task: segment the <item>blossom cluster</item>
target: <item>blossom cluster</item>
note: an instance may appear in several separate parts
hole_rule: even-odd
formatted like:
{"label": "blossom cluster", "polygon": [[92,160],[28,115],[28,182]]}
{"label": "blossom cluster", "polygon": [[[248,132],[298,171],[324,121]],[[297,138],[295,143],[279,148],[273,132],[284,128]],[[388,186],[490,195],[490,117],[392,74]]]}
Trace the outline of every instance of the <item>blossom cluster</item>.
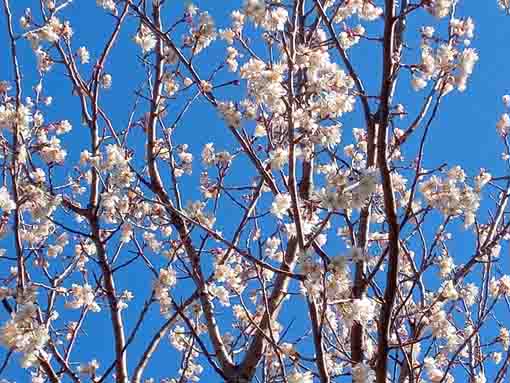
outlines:
{"label": "blossom cluster", "polygon": [[451,169],[447,172],[447,176],[443,179],[437,176],[433,176],[420,184],[420,189],[427,203],[440,211],[446,216],[454,216],[463,215],[465,227],[468,227],[474,224],[476,212],[480,205],[481,193],[483,186],[487,184],[491,179],[491,175],[483,171],[475,178],[475,186],[470,186],[466,184],[466,175],[462,169],[458,166]]}
{"label": "blossom cluster", "polygon": [[[152,383],[143,371],[156,350],[171,347],[180,360],[172,378],[157,378],[162,382],[198,381],[213,371],[227,381],[254,380],[311,383],[317,378],[323,381],[375,382],[380,358],[400,373],[399,381],[453,382],[457,378],[482,383],[490,379],[487,363],[501,363],[510,346],[510,334],[503,319],[494,320],[495,310],[504,310],[510,291],[510,277],[500,270],[510,233],[507,216],[508,187],[498,186],[508,176],[493,176],[483,168],[472,178],[459,166],[422,169],[432,156],[425,150],[442,97],[454,90],[464,91],[480,57],[472,44],[476,24],[471,17],[461,17],[455,0],[429,0],[402,5],[394,19],[380,0],[330,0],[310,2],[283,0],[246,0],[224,20],[188,2],[175,21],[167,1],[131,2],[96,0],[97,10],[115,25],[104,46],[89,45],[75,37],[71,23],[63,15],[72,1],[44,0],[39,15],[27,8],[20,17],[21,34],[10,36],[12,51],[21,57],[25,38],[35,54],[31,73],[13,59],[14,83],[0,81],[0,233],[6,248],[1,250],[0,298],[9,315],[0,325],[0,344],[17,353],[35,383],[67,379],[114,380]],[[79,355],[80,337],[89,330],[90,318],[109,314],[113,341],[111,368],[100,378],[100,367],[111,363]],[[133,76],[144,75],[133,93],[123,91],[130,81],[114,78],[117,47],[128,29],[132,48],[122,63],[142,66]],[[392,73],[381,82],[365,76],[357,61],[360,53],[377,45],[383,45],[383,69]],[[72,109],[49,93],[48,85],[63,72],[70,85]],[[505,146],[502,160],[509,161],[510,114],[504,112],[495,126]],[[405,35],[406,19],[422,12],[431,23]],[[430,95],[416,107],[404,86],[419,91],[431,85]],[[453,242],[460,235],[471,236],[475,251],[461,253]],[[462,218],[467,232],[451,233],[456,216]],[[412,83],[397,86],[397,80],[408,69]],[[142,328],[152,334],[148,345],[136,332]],[[116,113],[110,106],[128,104],[132,95],[133,105]],[[420,53],[417,61],[408,62],[406,51]],[[380,73],[375,59],[369,71]],[[509,95],[502,97],[506,109],[510,107]],[[509,10],[507,1],[499,0],[500,7]],[[444,215],[440,225],[434,210]],[[382,31],[392,34],[389,44]],[[67,110],[49,110],[55,104]],[[137,356],[136,347],[148,347]],[[141,358],[133,370],[132,358]]]}

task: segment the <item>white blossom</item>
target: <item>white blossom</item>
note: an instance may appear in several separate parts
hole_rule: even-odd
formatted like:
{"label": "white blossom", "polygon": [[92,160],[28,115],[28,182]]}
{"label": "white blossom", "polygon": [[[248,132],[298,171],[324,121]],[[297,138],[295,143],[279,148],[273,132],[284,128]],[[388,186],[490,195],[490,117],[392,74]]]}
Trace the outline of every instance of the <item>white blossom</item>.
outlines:
{"label": "white blossom", "polygon": [[291,205],[291,198],[289,194],[277,194],[275,197],[271,207],[271,213],[275,215],[276,217],[281,219],[285,215],[287,215],[287,211],[290,209]]}
{"label": "white blossom", "polygon": [[8,190],[5,186],[4,186],[0,188],[0,209],[5,212],[9,213],[11,211],[15,209],[16,205],[14,201],[12,200]]}
{"label": "white blossom", "polygon": [[145,24],[141,24],[137,34],[136,34],[134,38],[134,42],[142,49],[143,53],[147,53],[155,48],[157,41],[156,37],[153,33]]}
{"label": "white blossom", "polygon": [[82,46],[77,50],[77,54],[82,64],[86,64],[90,62],[90,56],[89,52],[86,47]]}

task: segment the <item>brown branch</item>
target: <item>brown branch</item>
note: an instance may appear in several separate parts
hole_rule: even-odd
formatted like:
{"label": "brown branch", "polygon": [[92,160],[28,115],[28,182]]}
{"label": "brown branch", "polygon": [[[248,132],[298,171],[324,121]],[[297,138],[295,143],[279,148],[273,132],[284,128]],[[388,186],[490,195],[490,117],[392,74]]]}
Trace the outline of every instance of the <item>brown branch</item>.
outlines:
{"label": "brown branch", "polygon": [[[319,313],[317,305],[310,296],[307,300],[308,301],[308,305],[311,323],[313,338],[316,354],[318,369],[321,383],[325,383],[330,382],[330,378],[329,373],[327,368],[326,357],[326,353],[324,349],[323,337],[322,330],[323,327],[321,323],[322,321],[319,317]],[[322,299],[326,299],[325,295]]]}
{"label": "brown branch", "polygon": [[[377,126],[373,120],[363,84],[355,70],[345,51],[342,47],[332,22],[327,16],[324,9],[319,0],[314,0],[320,16],[322,17],[346,68],[354,82],[362,105],[367,131],[367,168],[375,166],[376,138],[376,130]],[[371,201],[361,209],[358,233],[352,246],[359,247],[365,253],[367,249],[370,219],[371,215]],[[363,329],[361,323],[355,322],[351,329],[351,358],[354,364],[359,363],[363,358]],[[359,299],[363,296],[365,289],[364,276],[366,267],[364,261],[360,261],[355,263],[355,272],[352,295],[353,299]]]}
{"label": "brown branch", "polygon": [[[116,383],[128,383],[128,376],[125,331],[120,307],[117,295],[113,273],[106,251],[105,245],[101,239],[98,211],[99,207],[99,187],[100,181],[98,168],[92,167],[91,191],[89,198],[89,213],[88,218],[91,229],[92,239],[95,245],[98,256],[100,266],[103,273],[104,286],[108,302],[115,343],[115,355]],[[96,68],[94,79],[94,84],[95,88],[91,98],[92,106],[92,113],[91,120],[88,121],[91,139],[91,151],[93,156],[98,156],[100,144],[97,119],[98,117],[98,104],[100,84],[100,74],[105,61],[113,46],[120,32],[122,24],[126,17],[129,7],[126,5],[103,51]]]}
{"label": "brown branch", "polygon": [[391,101],[395,85],[396,64],[394,59],[395,47],[395,0],[385,0],[385,20],[383,54],[383,70],[381,88],[381,102],[378,115],[379,121],[377,144],[377,158],[382,180],[384,206],[386,217],[389,227],[389,236],[388,240],[389,254],[387,278],[383,305],[381,309],[378,332],[378,352],[376,366],[376,383],[387,383],[387,361],[389,353],[389,342],[391,327],[391,315],[398,288],[399,248],[399,225],[397,217],[394,191],[387,157],[388,143],[388,129]]}
{"label": "brown branch", "polygon": [[104,283],[110,311],[110,315],[115,341],[116,363],[116,383],[128,383],[127,358],[125,347],[126,343],[124,326],[118,299],[112,270],[107,256],[105,247],[99,237],[99,230],[97,222],[93,221],[91,223],[93,238],[98,254],[100,264],[103,274]]}
{"label": "brown branch", "polygon": [[[19,132],[18,125],[14,124],[12,131],[13,153],[11,160],[11,178],[13,194],[16,205],[14,211],[14,221],[13,225],[15,248],[17,260],[18,274],[17,286],[19,293],[23,292],[25,285],[25,281],[26,275],[23,251],[23,247],[20,233],[21,221],[21,214],[19,202],[18,178],[19,168],[19,147],[22,139]],[[16,92],[16,109],[20,109],[22,92],[21,83],[21,77],[17,54],[16,39],[14,35],[11,10],[10,9],[9,0],[4,0],[4,11],[7,21],[7,26],[10,44],[12,67],[15,76]]]}
{"label": "brown branch", "polygon": [[[193,269],[193,278],[199,289],[199,296],[203,309],[206,320],[209,335],[213,344],[216,354],[216,356],[225,375],[229,376],[233,375],[234,365],[230,357],[227,352],[219,331],[214,314],[214,311],[200,265],[200,257],[192,243],[187,226],[184,220],[172,210],[168,208],[172,223],[178,232],[182,242],[191,261]],[[172,202],[169,197],[163,186],[156,161],[156,153],[154,149],[156,140],[156,131],[157,119],[163,84],[162,83],[164,72],[163,40],[159,38],[156,53],[156,76],[153,88],[150,115],[147,124],[147,138],[148,142],[147,149],[148,166],[152,190],[160,199],[164,203],[168,206],[173,206]],[[154,24],[157,30],[161,31],[161,27],[160,6],[156,5],[153,8]]]}
{"label": "brown branch", "polygon": [[39,358],[39,362],[44,372],[48,378],[51,383],[60,383],[60,378],[58,377],[50,363],[45,359]]}
{"label": "brown branch", "polygon": [[[277,317],[281,308],[281,304],[287,293],[290,279],[280,274],[275,280],[271,294],[268,298],[268,307],[260,323],[260,328],[265,332],[269,327],[270,322]],[[239,366],[239,378],[241,381],[250,382],[253,380],[257,366],[264,352],[265,346],[265,342],[264,337],[259,334],[254,339],[246,351],[245,358]],[[297,238],[294,237],[289,240],[282,264],[281,269],[291,272],[294,269],[297,256],[298,248]]]}
{"label": "brown branch", "polygon": [[166,321],[153,336],[147,347],[144,350],[134,370],[132,377],[132,383],[140,383],[142,378],[143,373],[147,365],[160,343],[163,338],[170,328],[175,324],[177,319],[179,316],[179,311],[183,312],[192,304],[198,299],[198,291],[189,297],[185,302],[180,305],[179,310],[176,309],[175,313],[171,316]]}

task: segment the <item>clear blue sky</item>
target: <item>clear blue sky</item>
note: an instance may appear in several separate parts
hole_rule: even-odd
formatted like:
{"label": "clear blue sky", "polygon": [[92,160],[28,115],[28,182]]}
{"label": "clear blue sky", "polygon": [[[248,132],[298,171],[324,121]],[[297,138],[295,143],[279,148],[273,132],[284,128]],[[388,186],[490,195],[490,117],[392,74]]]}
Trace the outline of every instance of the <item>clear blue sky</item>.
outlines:
{"label": "clear blue sky", "polygon": [[[472,16],[476,24],[475,36],[472,46],[478,50],[480,58],[470,79],[467,91],[463,93],[454,92],[446,97],[428,139],[429,143],[425,167],[433,167],[445,162],[451,165],[459,164],[472,175],[482,166],[501,176],[504,170],[499,156],[503,148],[496,135],[495,124],[502,110],[501,96],[510,91],[510,69],[507,61],[510,56],[510,20],[497,10],[496,0],[478,1],[463,0],[458,7],[459,16]],[[103,100],[115,126],[125,126],[134,101],[132,90],[143,80],[143,72],[136,57],[141,52],[132,39],[138,25],[131,19],[122,33],[120,40],[106,66],[106,70],[113,74],[113,88],[103,94]],[[196,159],[193,175],[184,190],[193,199],[198,199],[200,195],[196,181],[200,173],[198,157],[204,143],[215,141],[218,147],[233,150],[236,146],[216,112],[202,99],[196,104],[176,134],[180,142],[189,144]],[[88,139],[87,129],[81,127],[77,99],[72,97],[68,82],[63,80],[63,68],[57,66],[45,79],[45,88],[54,100],[54,106],[47,110],[46,121],[68,119],[74,126],[73,132],[63,138],[70,160],[77,160]],[[63,15],[69,18],[75,32],[73,43],[74,48],[84,45],[90,49],[92,64],[112,28],[111,18],[95,5],[93,0],[76,0]],[[110,323],[105,309],[103,314],[90,314],[84,328],[87,335],[81,337],[77,347],[81,362],[96,358],[101,362],[100,372],[104,371],[111,359]],[[119,290],[127,288],[133,291],[136,297],[131,306],[125,313],[127,328],[131,329],[136,319],[136,313],[150,290],[149,274],[144,271],[139,273],[121,273],[118,285]],[[351,53],[355,65],[368,85],[370,94],[376,94],[379,81],[379,51],[355,47]],[[166,339],[146,371],[145,376],[157,378],[176,376],[179,358]],[[241,1],[202,0],[194,3],[213,14],[218,28],[227,26],[229,11],[242,5]],[[161,323],[157,305],[154,305],[149,317],[128,353],[131,367],[138,356],[138,352]],[[25,95],[29,95],[31,86],[35,84],[34,58],[27,41],[19,41]],[[207,53],[198,57],[196,67],[205,77],[214,63],[224,56],[225,43],[218,39]],[[411,111],[419,105],[425,93],[415,93],[410,90],[407,74],[403,74],[395,101],[405,103]],[[13,80],[7,53],[7,39],[4,15],[0,19],[0,47],[4,55],[0,63],[0,80]],[[407,32],[412,39],[409,55],[418,56],[416,23],[435,23],[434,19],[420,11],[418,19],[410,19]],[[170,1],[163,15],[167,26],[183,14],[184,1]],[[29,381],[27,375],[15,362],[6,371],[5,378],[21,383]],[[15,20],[19,19],[26,5],[38,9],[37,0],[20,1],[12,0]],[[285,318],[296,318],[296,335],[304,327],[306,318],[290,306],[284,313]],[[345,128],[358,127],[361,121],[359,109],[345,120]],[[203,382],[220,382],[219,377],[208,372],[203,375]],[[7,262],[0,262],[0,280],[8,274]],[[219,227],[228,225],[231,218],[228,213],[219,219]],[[139,131],[131,138],[139,144],[144,142],[143,132]],[[3,246],[9,249],[13,238],[9,235],[3,239]],[[177,293],[185,297],[189,292],[182,286]],[[218,77],[219,81],[231,79],[231,75],[225,74]],[[469,251],[461,244],[456,244],[458,252]],[[0,323],[7,318],[5,311],[0,311]],[[7,351],[0,347],[0,364]],[[245,169],[239,168],[234,171],[241,177]],[[154,255],[154,264],[164,264],[159,260]],[[236,92],[222,92],[225,97]],[[77,320],[77,311],[71,314]],[[224,315],[228,320],[229,310]],[[225,322],[220,315],[220,323]]]}

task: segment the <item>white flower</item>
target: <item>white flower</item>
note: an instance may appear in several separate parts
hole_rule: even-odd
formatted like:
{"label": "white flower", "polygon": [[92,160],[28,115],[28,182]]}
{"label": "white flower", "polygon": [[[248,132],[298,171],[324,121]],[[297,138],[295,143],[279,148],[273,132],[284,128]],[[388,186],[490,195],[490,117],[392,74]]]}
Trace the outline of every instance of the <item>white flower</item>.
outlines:
{"label": "white flower", "polygon": [[248,88],[249,92],[255,99],[257,103],[263,103],[273,110],[278,110],[283,104],[280,98],[285,95],[286,91],[282,84],[283,82],[283,74],[285,70],[285,66],[283,64],[279,65],[274,65],[269,69],[263,61],[252,58],[240,68],[240,76],[248,81]]}
{"label": "white flower", "polygon": [[177,282],[177,275],[175,271],[170,267],[166,268],[168,269],[160,269],[159,282],[163,285],[167,287],[172,287],[173,285],[174,287]]}
{"label": "white flower", "polygon": [[101,84],[102,88],[106,89],[110,89],[112,85],[112,77],[110,74],[106,73],[101,77]]}
{"label": "white flower", "polygon": [[0,343],[10,349],[23,353],[21,364],[23,368],[29,368],[38,363],[38,357],[45,354],[43,348],[49,339],[48,330],[46,325],[37,323],[37,306],[31,302],[19,305],[17,310],[9,321],[5,322],[0,329]]}
{"label": "white flower", "polygon": [[490,356],[492,360],[493,360],[495,364],[499,364],[502,360],[502,353],[500,352],[492,352]]}
{"label": "white flower", "polygon": [[278,251],[278,249],[281,243],[280,239],[276,237],[271,237],[266,240],[265,247],[266,245],[265,252],[266,256],[277,261],[280,261],[283,255],[282,251]]}
{"label": "white flower", "polygon": [[444,283],[442,290],[440,294],[448,300],[456,300],[459,298],[459,294],[456,289],[453,283],[451,280]]}
{"label": "white flower", "polygon": [[450,22],[450,26],[452,31],[452,34],[456,35],[460,37],[465,36],[469,39],[473,38],[474,36],[474,28],[475,28],[473,20],[470,18],[465,19],[467,20],[461,20],[456,18],[452,18]]}
{"label": "white flower", "polygon": [[170,73],[166,73],[163,77],[162,81],[164,86],[165,91],[167,92],[168,96],[173,96],[179,89],[179,85],[177,81],[176,80],[174,75]]}
{"label": "white flower", "polygon": [[370,383],[375,382],[375,373],[366,363],[362,362],[363,363],[357,363],[352,369],[352,379],[353,383]]}
{"label": "white flower", "polygon": [[263,24],[265,28],[271,31],[283,31],[286,22],[288,18],[288,13],[286,9],[282,7],[276,7],[278,8],[273,8],[270,12],[266,13],[266,19]]}
{"label": "white flower", "polygon": [[464,91],[466,88],[466,84],[468,77],[472,74],[474,67],[475,63],[478,61],[479,57],[475,49],[471,48],[466,48],[462,53],[460,60],[460,64],[459,66],[460,70],[460,74],[457,76],[456,80],[459,91]]}
{"label": "white flower", "polygon": [[48,53],[43,50],[39,47],[34,53],[35,53],[37,60],[37,69],[41,72],[48,72],[51,68],[53,64],[53,61]]}
{"label": "white flower", "polygon": [[139,45],[144,53],[146,53],[154,49],[156,45],[157,41],[155,36],[149,28],[142,24],[138,32],[134,38],[135,43]]}
{"label": "white flower", "polygon": [[205,145],[202,151],[202,161],[205,166],[211,166],[215,164],[216,160],[216,156],[215,152],[214,145],[213,143],[209,143]]}
{"label": "white flower", "polygon": [[92,288],[89,284],[85,284],[82,286],[76,284],[72,284],[71,293],[73,297],[72,301],[66,303],[66,307],[77,309],[83,307],[88,307],[92,312],[97,312],[102,311],[100,307],[95,301],[95,293]]}
{"label": "white flower", "polygon": [[510,127],[510,117],[507,113],[503,113],[505,114],[502,114],[498,122],[497,121],[496,128],[498,133],[503,136],[507,134],[508,130]]}
{"label": "white flower", "polygon": [[510,95],[506,94],[508,95],[504,95],[502,98],[503,103],[505,107],[510,108]]}
{"label": "white flower", "polygon": [[414,76],[411,82],[412,88],[416,91],[418,91],[426,87],[427,85],[427,81],[420,77]]}
{"label": "white flower", "polygon": [[204,11],[200,13],[198,20],[197,19],[195,24],[194,22],[189,35],[185,35],[184,42],[187,46],[193,47],[195,53],[198,53],[209,46],[216,38],[217,34],[214,21],[208,12]]}
{"label": "white flower", "polygon": [[263,0],[245,0],[245,7],[244,12],[248,17],[252,18],[255,24],[258,25],[262,24],[264,22],[264,18],[266,13],[265,4]]}
{"label": "white flower", "polygon": [[487,380],[483,372],[481,370],[474,378],[473,383],[486,383],[487,381]]}
{"label": "white flower", "polygon": [[220,28],[219,32],[220,38],[226,41],[228,45],[233,45],[235,36],[236,35],[234,31],[232,29],[228,28],[224,30]]}
{"label": "white flower", "polygon": [[370,195],[376,191],[377,184],[378,178],[378,172],[375,168],[372,168],[362,171],[362,178],[360,179],[357,192],[360,194],[362,199],[367,199]]}
{"label": "white flower", "polygon": [[448,16],[449,13],[453,4],[454,0],[430,0],[427,9],[431,14],[437,18],[442,18]]}
{"label": "white flower", "polygon": [[313,374],[309,371],[304,373],[296,372],[293,373],[287,377],[288,383],[313,383]]}
{"label": "white flower", "polygon": [[446,339],[452,337],[456,332],[455,328],[449,321],[447,315],[444,310],[440,310],[435,313],[429,318],[429,326],[431,330],[433,337],[438,338],[444,338]]}
{"label": "white flower", "polygon": [[453,260],[454,259],[446,254],[438,258],[438,263],[440,270],[440,275],[443,279],[445,277],[449,274],[454,270],[455,266],[455,265]]}
{"label": "white flower", "polygon": [[242,116],[240,112],[237,109],[233,102],[218,102],[218,109],[222,116],[229,126],[235,128],[239,128],[241,124],[241,120]]}
{"label": "white flower", "polygon": [[270,160],[271,164],[271,167],[276,170],[281,170],[284,166],[284,165],[288,163],[288,159],[289,154],[288,150],[280,147],[279,147],[269,153]]}
{"label": "white flower", "polygon": [[213,85],[209,82],[205,80],[201,80],[200,84],[200,88],[201,86],[203,92],[208,93],[210,93],[213,89]]}
{"label": "white flower", "polygon": [[0,209],[5,212],[9,212],[15,209],[16,205],[14,201],[12,200],[8,191],[6,187],[5,186],[0,188]]}
{"label": "white flower", "polygon": [[231,13],[232,25],[232,27],[234,31],[239,32],[241,31],[244,25],[245,19],[245,15],[241,12],[237,10],[236,10]]}
{"label": "white flower", "polygon": [[238,52],[235,48],[231,47],[227,47],[227,55],[226,62],[229,68],[230,73],[231,72],[236,72],[238,67],[237,56],[238,56]]}
{"label": "white flower", "polygon": [[230,306],[230,298],[228,290],[223,286],[218,286],[214,284],[209,284],[207,288],[208,293],[213,297],[218,298],[218,299],[222,305],[227,307]]}
{"label": "white flower", "polygon": [[271,207],[271,213],[276,216],[276,217],[281,219],[285,215],[287,215],[287,210],[289,210],[291,206],[291,196],[287,193],[283,194],[277,194],[275,197]]}
{"label": "white flower", "polygon": [[424,26],[426,27],[422,27],[421,32],[424,37],[431,38],[433,37],[435,30],[432,26]]}
{"label": "white flower", "polygon": [[89,63],[90,59],[90,55],[89,52],[86,47],[82,46],[77,50],[77,54],[82,64],[86,64]]}
{"label": "white flower", "polygon": [[81,364],[78,368],[78,372],[83,375],[89,375],[94,376],[99,368],[99,364],[97,360],[95,359],[92,360],[86,364]]}
{"label": "white flower", "polygon": [[61,121],[56,126],[55,131],[57,135],[59,135],[67,133],[71,131],[72,130],[72,126],[70,122],[67,120],[63,120]]}
{"label": "white flower", "polygon": [[102,7],[104,9],[115,13],[116,7],[114,0],[97,0],[97,5]]}
{"label": "white flower", "polygon": [[185,209],[185,210],[189,217],[194,219],[203,225],[209,228],[212,228],[215,222],[216,218],[213,216],[204,212],[205,203],[198,201],[194,202],[190,201]]}
{"label": "white flower", "polygon": [[498,338],[499,340],[502,344],[505,350],[507,350],[510,346],[510,333],[508,329],[503,327],[500,330]]}
{"label": "white flower", "polygon": [[196,15],[198,11],[198,7],[194,4],[192,3],[188,3],[186,6],[186,15],[193,16],[195,16]]}
{"label": "white flower", "polygon": [[489,290],[492,296],[497,297],[495,296],[502,295],[506,296],[510,295],[510,276],[508,275],[504,275],[498,280],[497,280],[493,278],[490,283]]}
{"label": "white flower", "polygon": [[367,324],[373,320],[375,315],[375,304],[370,298],[364,297],[360,299],[354,299],[352,303],[352,315],[354,320],[362,324]]}
{"label": "white flower", "polygon": [[267,136],[267,132],[266,129],[264,125],[260,123],[259,123],[255,125],[254,136],[257,137],[262,137]]}
{"label": "white flower", "polygon": [[25,16],[21,16],[19,21],[22,28],[27,29],[30,25],[30,19]]}

